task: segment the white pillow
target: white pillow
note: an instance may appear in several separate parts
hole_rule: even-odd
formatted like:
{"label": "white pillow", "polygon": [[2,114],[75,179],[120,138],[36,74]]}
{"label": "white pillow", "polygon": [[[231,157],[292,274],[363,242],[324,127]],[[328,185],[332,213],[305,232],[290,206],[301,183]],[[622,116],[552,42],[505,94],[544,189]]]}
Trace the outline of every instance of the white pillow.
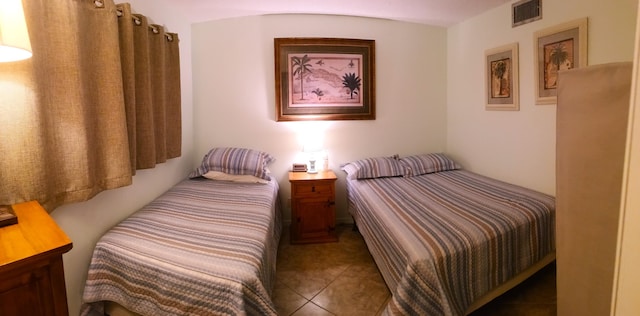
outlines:
{"label": "white pillow", "polygon": [[206,178],[214,180],[229,181],[247,183],[257,183],[266,184],[270,181],[251,175],[239,175],[229,174],[217,171],[209,171],[202,176]]}

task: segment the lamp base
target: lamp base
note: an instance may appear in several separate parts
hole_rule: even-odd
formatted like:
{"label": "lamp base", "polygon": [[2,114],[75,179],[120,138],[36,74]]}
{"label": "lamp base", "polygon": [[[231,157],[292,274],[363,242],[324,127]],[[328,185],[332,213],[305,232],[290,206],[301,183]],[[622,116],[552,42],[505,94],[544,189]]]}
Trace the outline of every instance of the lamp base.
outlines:
{"label": "lamp base", "polygon": [[316,160],[309,160],[309,168],[307,172],[307,173],[312,174],[318,173],[318,171],[316,169],[315,164]]}

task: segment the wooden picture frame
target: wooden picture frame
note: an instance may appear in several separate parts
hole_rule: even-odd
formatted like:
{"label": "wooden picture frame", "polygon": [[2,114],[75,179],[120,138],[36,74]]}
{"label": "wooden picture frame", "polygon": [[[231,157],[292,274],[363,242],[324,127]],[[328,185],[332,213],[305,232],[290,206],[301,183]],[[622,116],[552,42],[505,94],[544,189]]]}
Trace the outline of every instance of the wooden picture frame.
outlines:
{"label": "wooden picture frame", "polygon": [[586,67],[587,63],[588,19],[585,17],[535,32],[534,35],[534,45],[536,96],[536,104],[557,104],[556,89],[558,72],[562,70],[575,68]]}
{"label": "wooden picture frame", "polygon": [[486,89],[486,110],[504,110],[519,111],[519,83],[518,72],[519,68],[518,47],[518,42],[491,49],[485,51],[485,67]]}
{"label": "wooden picture frame", "polygon": [[276,121],[328,120],[375,120],[375,40],[328,38],[274,38],[275,58]]}

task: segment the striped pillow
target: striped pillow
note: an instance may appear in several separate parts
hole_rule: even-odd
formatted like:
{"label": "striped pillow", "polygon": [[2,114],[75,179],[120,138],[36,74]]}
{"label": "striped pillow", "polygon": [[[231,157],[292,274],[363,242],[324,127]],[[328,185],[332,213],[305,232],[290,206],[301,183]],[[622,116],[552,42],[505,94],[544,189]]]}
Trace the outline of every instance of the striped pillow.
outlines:
{"label": "striped pillow", "polygon": [[384,157],[368,158],[352,162],[347,164],[342,167],[342,170],[348,174],[348,178],[364,179],[386,177],[404,176],[406,172],[404,167],[399,163],[398,154],[390,157]]}
{"label": "striped pillow", "polygon": [[216,171],[232,175],[250,175],[269,181],[271,178],[266,166],[275,160],[272,156],[267,153],[261,151],[243,148],[222,147],[211,149],[204,157],[200,166],[189,175],[189,178],[193,178],[203,176],[210,171]]}
{"label": "striped pillow", "polygon": [[415,176],[443,171],[460,169],[462,167],[454,161],[450,159],[445,155],[441,153],[432,153],[428,154],[415,155],[401,158],[400,163],[408,169],[408,176]]}

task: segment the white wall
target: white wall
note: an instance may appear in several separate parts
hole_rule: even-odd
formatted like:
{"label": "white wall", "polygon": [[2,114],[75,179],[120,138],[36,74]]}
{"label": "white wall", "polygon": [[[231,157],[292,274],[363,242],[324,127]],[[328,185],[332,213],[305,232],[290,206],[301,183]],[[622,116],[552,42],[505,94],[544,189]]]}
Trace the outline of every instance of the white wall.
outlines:
{"label": "white wall", "polygon": [[[543,10],[542,19],[516,28],[511,28],[511,2],[448,29],[447,98],[447,151],[470,170],[555,195],[555,105],[535,105],[534,62],[533,32],[581,17],[588,17],[588,64],[595,64],[633,60],[636,8],[636,0],[603,1],[599,0],[549,0],[542,2]],[[484,110],[485,101],[484,54],[485,50],[514,42],[519,44],[520,111],[501,112]]]}
{"label": "white wall", "polygon": [[62,206],[53,211],[51,215],[58,224],[67,234],[73,242],[73,249],[63,256],[70,315],[78,315],[89,262],[96,242],[103,233],[121,220],[153,199],[186,176],[194,166],[193,149],[193,117],[191,84],[191,51],[190,24],[164,1],[128,0],[134,13],[139,13],[148,17],[152,23],[164,25],[168,31],[178,33],[180,40],[182,100],[182,156],[158,165],[155,169],[138,170],[131,186],[102,192],[89,201]]}
{"label": "white wall", "polygon": [[[308,15],[267,15],[205,22],[193,25],[193,60],[195,144],[195,155],[201,157],[213,146],[238,146],[264,150],[275,156],[277,160],[270,168],[279,180],[286,221],[290,219],[288,201],[290,194],[287,173],[302,148],[298,133],[309,124],[324,130],[324,144],[329,154],[329,164],[339,177],[337,188],[337,217],[340,222],[351,222],[346,209],[344,174],[339,168],[340,164],[366,157],[434,151],[443,151],[445,147],[446,97],[446,29],[416,24],[377,19],[336,16]],[[362,121],[335,121],[312,124],[303,122],[275,122],[274,42],[275,37],[329,37],[371,39],[376,40],[376,120]]]}

